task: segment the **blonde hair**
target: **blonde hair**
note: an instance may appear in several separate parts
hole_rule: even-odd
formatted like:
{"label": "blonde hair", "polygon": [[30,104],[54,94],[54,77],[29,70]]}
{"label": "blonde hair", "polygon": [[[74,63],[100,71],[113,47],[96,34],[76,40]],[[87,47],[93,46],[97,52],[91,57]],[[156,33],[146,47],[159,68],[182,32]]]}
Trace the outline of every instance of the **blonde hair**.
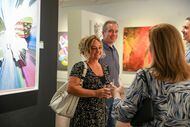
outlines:
{"label": "blonde hair", "polygon": [[82,38],[78,46],[79,48],[80,54],[83,55],[87,60],[89,57],[89,55],[91,51],[91,46],[94,41],[95,40],[99,41],[101,43],[100,39],[95,35],[93,35],[86,37]]}
{"label": "blonde hair", "polygon": [[162,23],[164,24],[160,24],[153,27],[152,28],[149,33],[150,44],[150,48],[153,58],[153,62],[151,68],[151,73],[158,79],[164,81],[177,82],[186,80],[190,78],[190,67],[186,61],[185,58],[185,51],[182,39],[180,34],[178,30],[173,26],[169,24],[166,24]]}

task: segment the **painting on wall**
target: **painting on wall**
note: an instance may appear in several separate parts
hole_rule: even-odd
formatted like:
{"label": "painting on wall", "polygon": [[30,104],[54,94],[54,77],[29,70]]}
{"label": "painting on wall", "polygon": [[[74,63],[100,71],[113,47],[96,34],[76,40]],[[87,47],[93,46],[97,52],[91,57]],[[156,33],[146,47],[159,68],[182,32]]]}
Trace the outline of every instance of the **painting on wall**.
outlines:
{"label": "painting on wall", "polygon": [[67,71],[68,63],[68,33],[66,32],[58,32],[58,55],[57,66],[57,70],[63,71]]}
{"label": "painting on wall", "polygon": [[39,45],[40,23],[40,0],[1,0],[0,3],[0,60],[0,95],[10,94],[13,93],[24,92],[38,89],[38,81],[39,59]]}
{"label": "painting on wall", "polygon": [[101,22],[90,20],[90,35],[94,35],[93,34],[100,38],[101,41],[103,37],[102,36],[102,31],[103,23],[100,21]]}
{"label": "painting on wall", "polygon": [[151,27],[150,26],[147,26],[143,27],[125,27],[123,33],[123,71],[132,72],[134,72],[141,68],[145,67],[149,67],[147,66],[150,65],[151,61],[151,55],[149,49],[149,42],[148,33]]}

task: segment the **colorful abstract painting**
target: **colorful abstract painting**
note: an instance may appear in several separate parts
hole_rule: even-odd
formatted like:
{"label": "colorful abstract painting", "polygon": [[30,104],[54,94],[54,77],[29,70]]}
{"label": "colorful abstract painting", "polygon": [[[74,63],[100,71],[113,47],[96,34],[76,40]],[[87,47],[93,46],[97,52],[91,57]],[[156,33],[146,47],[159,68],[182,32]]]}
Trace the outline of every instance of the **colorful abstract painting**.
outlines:
{"label": "colorful abstract painting", "polygon": [[0,60],[0,95],[2,95],[10,93],[19,92],[37,89],[38,87],[38,63],[39,53],[38,46],[39,42],[40,18],[40,0],[1,0],[0,3]]}
{"label": "colorful abstract painting", "polygon": [[67,70],[68,62],[68,36],[67,32],[58,32],[58,57],[57,66],[57,70],[65,71]]}
{"label": "colorful abstract painting", "polygon": [[123,37],[123,71],[134,72],[141,68],[146,67],[151,63],[151,55],[149,49],[149,42],[148,33],[150,28],[149,26],[147,27],[128,27],[124,28]]}

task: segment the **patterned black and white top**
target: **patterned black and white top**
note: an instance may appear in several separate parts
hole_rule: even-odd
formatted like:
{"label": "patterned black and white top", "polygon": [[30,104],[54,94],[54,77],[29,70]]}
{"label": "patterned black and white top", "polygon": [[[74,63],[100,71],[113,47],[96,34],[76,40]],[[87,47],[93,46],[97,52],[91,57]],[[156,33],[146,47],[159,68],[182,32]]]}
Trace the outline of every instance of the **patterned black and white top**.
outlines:
{"label": "patterned black and white top", "polygon": [[[143,127],[190,127],[190,80],[176,83],[170,83],[162,81],[156,80],[153,76],[152,77],[148,71],[146,71],[146,75],[151,93],[150,94],[153,100],[154,106],[154,120],[150,122],[143,125]],[[118,119],[119,121],[126,122],[130,122],[131,119],[134,115],[137,110],[137,106],[143,99],[145,97],[148,95],[147,86],[145,83],[145,76],[142,70],[138,70],[135,78],[132,84],[125,92],[126,92],[126,96],[123,102],[120,98],[114,98],[113,110],[112,114],[114,118]]]}
{"label": "patterned black and white top", "polygon": [[[106,108],[105,99],[101,98],[91,97],[80,97],[80,99],[78,103],[76,111],[73,118],[72,118],[70,123],[70,127],[106,127],[107,119],[107,110]],[[103,77],[100,77],[95,74],[89,66],[88,67],[86,75],[83,82],[83,88],[88,89],[96,90],[104,87],[105,83],[107,83],[111,81],[111,78],[109,74],[108,66],[103,64],[102,63],[102,67],[104,75]],[[74,65],[70,74],[70,76],[75,76],[79,78],[83,78],[81,76],[83,72],[84,65],[83,62],[79,62]]]}

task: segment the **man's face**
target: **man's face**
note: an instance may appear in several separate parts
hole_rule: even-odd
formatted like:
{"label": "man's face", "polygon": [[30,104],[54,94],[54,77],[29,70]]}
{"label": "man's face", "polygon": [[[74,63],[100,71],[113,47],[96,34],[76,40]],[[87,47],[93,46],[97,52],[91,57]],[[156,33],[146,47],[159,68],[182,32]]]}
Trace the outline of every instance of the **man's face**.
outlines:
{"label": "man's face", "polygon": [[118,36],[118,25],[116,24],[107,24],[107,29],[106,30],[102,32],[103,36],[103,40],[107,43],[112,45],[116,40]]}
{"label": "man's face", "polygon": [[183,39],[187,41],[188,42],[190,42],[190,21],[188,20],[186,20],[182,30],[183,35]]}

